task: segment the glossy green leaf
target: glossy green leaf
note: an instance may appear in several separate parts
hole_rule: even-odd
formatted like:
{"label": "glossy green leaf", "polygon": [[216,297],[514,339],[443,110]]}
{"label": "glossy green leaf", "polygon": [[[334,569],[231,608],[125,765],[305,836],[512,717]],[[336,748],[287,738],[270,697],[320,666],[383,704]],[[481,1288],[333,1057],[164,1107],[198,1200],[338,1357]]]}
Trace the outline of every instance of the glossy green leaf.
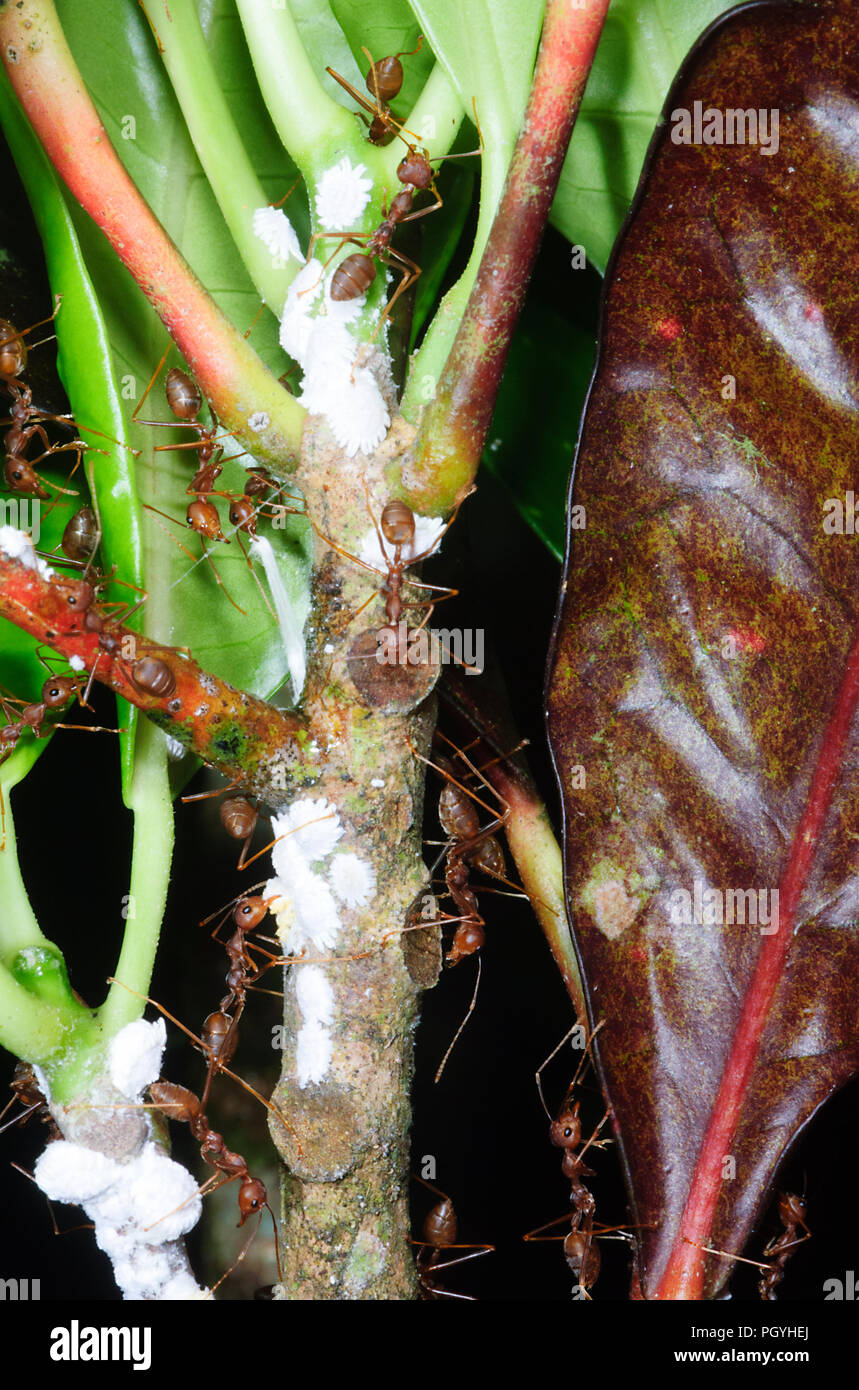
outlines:
{"label": "glossy green leaf", "polygon": [[[135,183],[220,306],[243,332],[252,324],[261,307],[196,157],[143,13],[130,0],[105,8],[97,3],[61,3],[59,7],[67,38],[110,136]],[[279,631],[266,601],[264,577],[261,590],[235,539],[214,547],[213,566],[200,560],[201,542],[183,523],[190,498],[186,490],[198,456],[193,448],[169,453],[161,446],[194,441],[194,432],[131,425],[134,446],[143,451],[137,466],[140,500],[173,518],[169,521],[146,509],[143,518],[147,631],[166,642],[189,646],[201,664],[241,687],[266,695],[282,684],[286,669]],[[89,220],[76,210],[76,226],[104,309],[127,421],[140,400],[169,339],[142,294]],[[241,118],[239,123],[259,176],[281,197],[293,168],[276,140],[256,85],[233,6],[219,2],[209,13],[213,63]],[[302,618],[308,609],[306,523],[292,518],[284,531],[260,525],[277,550],[280,572]],[[255,347],[269,366],[281,372],[287,364],[277,342],[277,321],[266,309],[251,336]],[[139,413],[143,419],[170,419],[163,392],[163,372]],[[247,457],[226,466],[218,485],[224,491],[240,491]],[[229,536],[226,501],[221,502],[224,531]],[[227,456],[241,452],[225,440]],[[115,55],[114,64],[105,62],[105,52]],[[175,351],[166,365],[179,365]]]}
{"label": "glossy green leaf", "polygon": [[715,18],[730,7],[721,0],[612,0],[551,213],[551,221],[572,243],[584,246],[590,262],[604,273],[610,251],[631,203],[645,156],[667,93],[680,64],[694,41]]}
{"label": "glossy green leaf", "polygon": [[[142,548],[139,508],[135,496],[133,459],[127,451],[100,435],[122,439],[124,424],[103,319],[58,180],[22,113],[4,72],[0,74],[0,118],[27,191],[42,240],[48,271],[54,292],[63,298],[55,321],[59,346],[58,366],[83,437],[99,451],[86,456],[86,473],[97,502],[103,530],[103,554],[132,585],[142,583]],[[126,789],[132,768],[136,712],[123,705],[120,719],[127,732],[120,736],[123,784]],[[50,539],[50,549],[58,544],[64,525],[79,501],[65,498],[48,516],[44,539]],[[23,635],[4,641],[3,652],[15,650]],[[89,425],[100,434],[86,434]]]}
{"label": "glossy green leaf", "polygon": [[528,300],[512,344],[484,456],[484,465],[506,485],[523,517],[558,560],[563,557],[565,530],[565,500],[579,414],[591,375],[596,346],[594,334],[547,305]]}
{"label": "glossy green leaf", "polygon": [[391,103],[392,110],[402,118],[416,101],[433,65],[434,58],[430,44],[424,40],[418,53],[410,54],[417,45],[420,27],[407,0],[333,0],[331,8],[349,43],[360,76],[351,79],[363,95],[368,95],[365,81],[368,65],[361,48],[366,46],[374,60],[403,51],[409,55],[402,58],[404,80],[400,96]]}
{"label": "glossy green leaf", "polygon": [[520,129],[529,94],[544,10],[543,0],[470,0],[466,5],[454,0],[412,0],[412,6],[425,36],[456,89],[465,112],[470,117],[475,102],[484,142],[481,195],[482,206],[494,209],[502,191],[511,154]]}

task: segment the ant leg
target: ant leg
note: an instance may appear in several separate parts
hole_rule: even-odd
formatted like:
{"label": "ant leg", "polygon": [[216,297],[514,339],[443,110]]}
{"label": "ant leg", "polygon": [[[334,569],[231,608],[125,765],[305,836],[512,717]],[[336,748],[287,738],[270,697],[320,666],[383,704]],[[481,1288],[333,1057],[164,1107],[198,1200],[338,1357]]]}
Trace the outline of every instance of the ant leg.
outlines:
{"label": "ant leg", "polygon": [[[148,423],[150,422],[137,421],[138,414],[149,394],[156,379],[160,372],[173,345],[172,340],[170,340],[147,386],[142,397],[136,406],[131,417],[132,422],[143,423]],[[154,422],[161,424],[166,422]]]}
{"label": "ant leg", "polygon": [[692,1245],[705,1253],[710,1253],[725,1259],[748,1264],[762,1270],[769,1271],[774,1267],[771,1264],[754,1260],[734,1254],[720,1250],[714,1247],[705,1246],[691,1240],[687,1237],[683,1236],[684,1242]]}
{"label": "ant leg", "polygon": [[[540,1066],[535,1074],[535,1080],[541,1103],[548,1119],[552,1122],[554,1118],[547,1106],[543,1095],[541,1077],[542,1072],[578,1028],[584,1028],[587,1033],[586,1024],[577,1021],[568,1031]],[[582,1056],[570,1086],[571,1088],[575,1086],[587,1061],[591,1044],[596,1034],[605,1024],[606,1019],[602,1019],[586,1041]]]}
{"label": "ant leg", "polygon": [[482,959],[478,953],[477,962],[477,973],[473,995],[466,1012],[450,1044],[447,1049],[434,1077],[434,1085],[439,1083],[447,1062],[455,1046],[471,1017],[475,1008],[480,983],[482,967]]}
{"label": "ant leg", "polygon": [[183,795],[180,799],[183,804],[213,798],[235,789],[241,784],[241,779],[235,779],[225,787],[216,788],[208,792],[190,795]]}
{"label": "ant leg", "polygon": [[409,562],[410,566],[427,558],[436,551],[448,529],[453,525],[464,502],[477,488],[473,483],[466,493],[459,500],[444,527],[430,547],[410,558]]}
{"label": "ant leg", "polygon": [[[242,1078],[221,1063],[216,1061],[215,1070],[230,1077],[258,1100],[270,1113],[276,1117],[295,1138],[299,1156],[302,1151],[296,1130],[277,1107],[263,1097]],[[108,977],[107,983],[119,985],[138,998],[148,1002],[179,1028],[205,1053],[207,1050],[201,1039],[164,1007],[149,996],[142,994],[115,977]],[[211,1057],[211,1049],[208,1050]]]}
{"label": "ant leg", "polygon": [[402,269],[402,278],[394,293],[381,314],[375,329],[369,341],[373,340],[392,311],[397,300],[404,292],[421,275],[421,269],[416,263],[393,248],[389,248],[384,258],[386,264],[394,263],[397,269]]}

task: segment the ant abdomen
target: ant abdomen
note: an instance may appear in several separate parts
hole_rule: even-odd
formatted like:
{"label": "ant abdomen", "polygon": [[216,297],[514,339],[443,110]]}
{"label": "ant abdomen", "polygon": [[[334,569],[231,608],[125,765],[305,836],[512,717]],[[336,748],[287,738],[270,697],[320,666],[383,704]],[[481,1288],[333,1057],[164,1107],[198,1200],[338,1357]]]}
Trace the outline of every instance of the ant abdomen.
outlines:
{"label": "ant abdomen", "polygon": [[76,561],[89,560],[95,550],[99,537],[98,523],[93,508],[83,505],[72,517],[64,529],[61,543],[61,547],[65,555]]}
{"label": "ant abdomen", "polygon": [[258,809],[245,797],[238,796],[227,798],[222,802],[219,813],[220,819],[224,828],[230,836],[236,839],[245,839],[254,832],[258,819]]}
{"label": "ant abdomen", "polygon": [[393,545],[405,545],[410,544],[414,541],[415,527],[414,514],[407,504],[398,500],[388,501],[382,511],[380,525],[384,538]]}
{"label": "ant abdomen", "polygon": [[398,57],[393,55],[382,58],[372,64],[366,78],[366,85],[369,92],[383,102],[388,103],[398,96],[402,88],[404,77],[403,68]]}
{"label": "ant abdomen", "polygon": [[423,1234],[425,1242],[434,1247],[455,1244],[457,1237],[457,1221],[453,1204],[449,1198],[445,1198],[430,1210],[424,1222],[423,1229]]}
{"label": "ant abdomen", "polygon": [[27,349],[22,337],[12,323],[6,320],[0,319],[0,377],[9,378],[19,377],[25,369],[27,360]]}
{"label": "ant abdomen", "polygon": [[173,693],[176,687],[175,677],[169,665],[161,659],[153,657],[144,657],[137,661],[132,668],[131,675],[132,682],[141,693],[159,698],[163,698]]}
{"label": "ant abdomen", "polygon": [[202,394],[193,378],[181,369],[174,367],[168,371],[165,384],[165,393],[170,408],[178,418],[190,420],[197,416],[202,406],[203,401]]}
{"label": "ant abdomen", "polygon": [[332,278],[330,292],[331,299],[335,301],[346,301],[357,298],[366,293],[375,280],[376,270],[373,260],[368,256],[361,253],[354,253],[346,258],[337,268]]}

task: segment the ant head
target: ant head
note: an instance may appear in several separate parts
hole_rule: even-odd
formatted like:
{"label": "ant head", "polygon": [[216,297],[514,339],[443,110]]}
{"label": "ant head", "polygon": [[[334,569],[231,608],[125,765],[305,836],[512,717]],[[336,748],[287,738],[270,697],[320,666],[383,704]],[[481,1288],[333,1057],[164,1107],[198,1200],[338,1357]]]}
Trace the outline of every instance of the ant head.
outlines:
{"label": "ant head", "polygon": [[396,173],[399,180],[405,184],[409,184],[420,190],[430,189],[433,185],[434,175],[427,151],[409,146],[409,152],[398,165]]}
{"label": "ant head", "polygon": [[483,928],[479,923],[467,921],[458,926],[453,943],[453,951],[459,956],[470,955],[481,949],[485,942],[485,933]]}
{"label": "ant head", "polygon": [[380,524],[383,536],[391,545],[406,545],[413,543],[415,531],[415,521],[413,512],[403,501],[395,500],[387,503],[383,509],[381,516]]}
{"label": "ant head", "polygon": [[186,517],[188,525],[196,532],[211,540],[220,540],[224,539],[217,508],[213,503],[198,498],[187,508]]}
{"label": "ant head", "polygon": [[42,500],[48,500],[50,496],[49,492],[44,488],[34,467],[24,458],[7,455],[4,471],[7,485],[10,490],[32,496]]}
{"label": "ant head", "polygon": [[236,925],[244,932],[252,930],[261,923],[268,911],[268,904],[270,900],[255,896],[240,898],[233,911],[233,919]]}
{"label": "ant head", "polygon": [[20,376],[26,367],[27,357],[27,351],[25,343],[15,327],[9,321],[0,319],[0,377],[13,378]]}
{"label": "ant head", "polygon": [[52,677],[47,678],[42,688],[41,695],[42,702],[50,709],[60,708],[65,705],[77,689],[76,681],[69,677]]}
{"label": "ant head", "polygon": [[581,1121],[579,1116],[580,1104],[577,1100],[569,1110],[565,1105],[558,1119],[553,1122],[550,1129],[550,1139],[555,1146],[570,1149],[578,1146],[581,1140]]}
{"label": "ant head", "polygon": [[230,523],[239,529],[254,534],[256,529],[256,522],[255,509],[251,498],[246,495],[232,499],[229,510],[229,517]]}
{"label": "ant head", "polygon": [[178,418],[188,420],[194,419],[202,408],[203,398],[198,386],[191,376],[182,370],[174,367],[168,371],[165,384],[165,392],[169,407]]}
{"label": "ant head", "polygon": [[66,579],[53,582],[55,590],[72,611],[88,613],[95,598],[95,588],[87,582]]}
{"label": "ant head", "polygon": [[267,1193],[264,1184],[259,1180],[249,1178],[243,1182],[239,1191],[238,1200],[241,1216],[238,1225],[243,1225],[248,1216],[261,1212],[262,1208],[267,1206]]}

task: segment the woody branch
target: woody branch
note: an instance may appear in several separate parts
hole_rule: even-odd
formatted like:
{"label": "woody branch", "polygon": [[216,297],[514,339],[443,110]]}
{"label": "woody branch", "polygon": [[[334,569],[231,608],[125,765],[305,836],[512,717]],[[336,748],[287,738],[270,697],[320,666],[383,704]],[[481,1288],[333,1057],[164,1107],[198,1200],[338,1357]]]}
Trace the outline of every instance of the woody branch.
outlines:
{"label": "woody branch", "polygon": [[[275,805],[283,801],[300,762],[302,781],[313,780],[308,771],[304,722],[298,715],[284,712],[206,672],[184,651],[159,644],[119,623],[109,622],[111,652],[99,643],[100,633],[85,629],[86,604],[70,606],[69,599],[83,592],[78,581],[42,578],[36,570],[0,550],[0,614],[68,659],[77,658],[100,681],[140,709],[194,753],[230,779],[240,778],[248,789]],[[134,681],[141,662],[161,661],[172,678],[172,688],[161,696],[149,693]]]}

